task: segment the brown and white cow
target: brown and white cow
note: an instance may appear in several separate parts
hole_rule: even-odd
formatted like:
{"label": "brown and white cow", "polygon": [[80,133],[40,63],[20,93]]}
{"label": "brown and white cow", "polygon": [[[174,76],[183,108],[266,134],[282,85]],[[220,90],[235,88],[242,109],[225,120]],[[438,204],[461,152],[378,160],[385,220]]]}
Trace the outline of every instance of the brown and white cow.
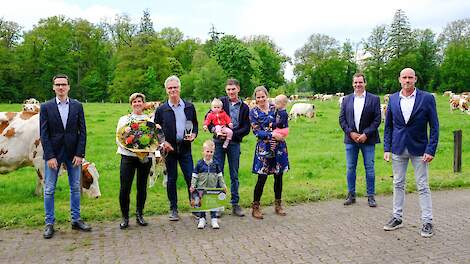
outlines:
{"label": "brown and white cow", "polygon": [[[35,193],[41,196],[44,183],[44,179],[45,163],[43,159],[43,151],[39,135],[39,114],[29,111],[23,111],[21,112],[0,112],[0,174],[4,174],[26,166],[34,166],[37,174],[37,184]],[[98,182],[99,174],[94,164],[85,162],[82,167],[82,191],[89,196],[96,198],[101,195]]]}

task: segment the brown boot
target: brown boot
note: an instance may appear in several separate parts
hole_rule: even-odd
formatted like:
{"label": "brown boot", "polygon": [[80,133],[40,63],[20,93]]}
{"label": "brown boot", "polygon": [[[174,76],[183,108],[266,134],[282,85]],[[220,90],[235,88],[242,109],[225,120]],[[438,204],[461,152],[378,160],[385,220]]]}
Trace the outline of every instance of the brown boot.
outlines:
{"label": "brown boot", "polygon": [[261,210],[260,207],[260,202],[253,202],[252,205],[252,216],[255,218],[259,219],[263,219],[263,215]]}
{"label": "brown boot", "polygon": [[280,199],[276,199],[275,202],[275,213],[281,216],[286,216],[286,213],[282,207],[281,202],[282,204],[282,200]]}

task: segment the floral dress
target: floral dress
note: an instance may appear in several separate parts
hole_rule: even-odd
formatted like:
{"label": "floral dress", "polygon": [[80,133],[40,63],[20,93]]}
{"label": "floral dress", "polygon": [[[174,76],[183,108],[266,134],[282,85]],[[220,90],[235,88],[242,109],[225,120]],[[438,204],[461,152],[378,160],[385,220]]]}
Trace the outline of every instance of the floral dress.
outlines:
{"label": "floral dress", "polygon": [[280,174],[288,171],[289,166],[287,146],[285,141],[279,141],[274,150],[275,154],[272,158],[263,154],[266,148],[269,148],[272,135],[272,131],[273,123],[275,123],[275,107],[270,104],[268,113],[264,112],[257,106],[250,110],[249,116],[253,132],[257,138],[257,143],[255,149],[252,172],[258,174]]}

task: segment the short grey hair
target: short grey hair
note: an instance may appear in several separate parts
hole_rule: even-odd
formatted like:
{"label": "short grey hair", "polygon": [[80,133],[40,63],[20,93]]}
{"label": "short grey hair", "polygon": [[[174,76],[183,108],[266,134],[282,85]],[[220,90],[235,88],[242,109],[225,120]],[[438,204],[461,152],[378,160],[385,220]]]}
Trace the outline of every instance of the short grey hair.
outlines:
{"label": "short grey hair", "polygon": [[181,87],[181,82],[179,78],[175,75],[171,75],[173,76],[170,76],[165,80],[164,85],[166,89],[168,82],[172,81],[176,81],[177,82],[179,87]]}

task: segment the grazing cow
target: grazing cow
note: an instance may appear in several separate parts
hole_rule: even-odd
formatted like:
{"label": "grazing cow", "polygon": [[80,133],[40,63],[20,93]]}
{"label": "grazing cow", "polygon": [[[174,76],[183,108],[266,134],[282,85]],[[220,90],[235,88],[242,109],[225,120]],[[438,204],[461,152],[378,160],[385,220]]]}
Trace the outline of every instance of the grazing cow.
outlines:
{"label": "grazing cow", "polygon": [[40,109],[40,105],[39,101],[33,98],[31,98],[26,100],[25,100],[23,104],[23,111],[27,112],[38,113],[39,113]]}
{"label": "grazing cow", "polygon": [[332,100],[333,96],[334,95],[326,94],[322,96],[321,100],[323,101]]}
{"label": "grazing cow", "polygon": [[[30,112],[23,111],[21,112],[0,112],[0,174],[4,174],[25,166],[34,166],[37,176],[37,184],[35,193],[41,196],[44,183],[45,162],[43,159],[43,149],[40,141],[39,132],[39,114]],[[101,195],[98,182],[99,175],[95,165],[92,163],[85,163],[82,167],[82,188],[83,192],[92,197],[98,198]]]}
{"label": "grazing cow", "polygon": [[380,104],[381,114],[382,123],[384,121],[386,116],[387,104]]}
{"label": "grazing cow", "polygon": [[339,97],[343,97],[344,95],[344,93],[342,92],[337,92],[339,93],[334,94]]}
{"label": "grazing cow", "polygon": [[153,120],[154,118],[155,110],[160,106],[161,102],[159,101],[149,101],[151,102],[147,102],[144,104],[143,111],[146,111],[144,112],[148,113],[150,119]]}
{"label": "grazing cow", "polygon": [[296,118],[301,115],[303,115],[307,117],[312,118],[315,116],[314,110],[314,106],[313,104],[303,103],[295,103],[292,107],[289,113],[289,119]]}
{"label": "grazing cow", "polygon": [[445,91],[443,94],[443,96],[452,97],[453,94],[455,94],[451,91]]}

